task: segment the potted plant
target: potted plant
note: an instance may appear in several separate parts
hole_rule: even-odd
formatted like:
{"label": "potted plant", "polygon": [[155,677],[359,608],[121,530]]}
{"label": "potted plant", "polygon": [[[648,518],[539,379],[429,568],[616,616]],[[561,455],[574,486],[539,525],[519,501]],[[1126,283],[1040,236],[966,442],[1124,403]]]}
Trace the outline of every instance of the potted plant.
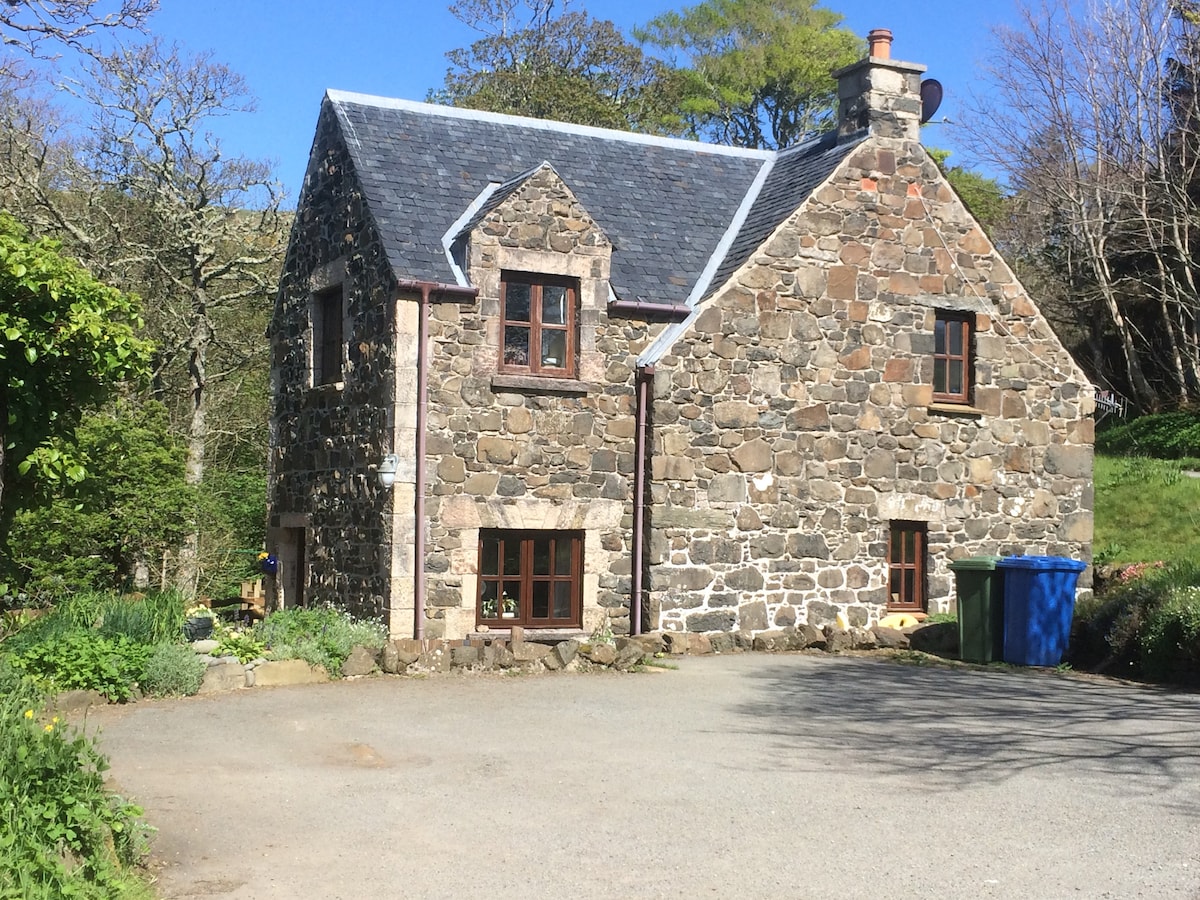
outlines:
{"label": "potted plant", "polygon": [[215,616],[211,608],[201,605],[197,605],[186,610],[183,628],[185,639],[190,642],[209,638],[213,631]]}
{"label": "potted plant", "polygon": [[502,614],[502,618],[516,618],[518,609],[518,599],[510,597],[505,591],[501,596],[501,600],[503,609]]}
{"label": "potted plant", "polygon": [[482,619],[494,619],[497,615],[497,602],[496,598],[484,598],[481,602],[481,610],[480,614]]}

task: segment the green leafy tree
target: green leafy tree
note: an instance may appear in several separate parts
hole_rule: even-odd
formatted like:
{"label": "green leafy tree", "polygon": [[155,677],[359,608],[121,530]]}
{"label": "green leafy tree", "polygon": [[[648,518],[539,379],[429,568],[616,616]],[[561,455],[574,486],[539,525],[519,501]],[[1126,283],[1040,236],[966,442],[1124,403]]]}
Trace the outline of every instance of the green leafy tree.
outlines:
{"label": "green leafy tree", "polygon": [[429,100],[456,106],[652,133],[677,133],[680,129],[678,80],[666,65],[645,55],[637,45],[627,41],[611,21],[597,20],[582,11],[570,11],[564,2],[557,13],[554,0],[464,0],[449,7],[453,15],[484,35],[468,47],[454,50],[446,55],[451,63],[442,89],[430,92]]}
{"label": "green leafy tree", "polygon": [[102,402],[120,382],[146,375],[152,346],[136,335],[141,323],[137,299],[99,282],[87,270],[61,253],[60,245],[47,239],[34,240],[8,215],[0,214],[0,479],[0,501],[10,468],[22,475],[33,474],[51,482],[82,481],[86,471],[81,461],[59,447],[62,440],[70,437],[84,410]]}
{"label": "green leafy tree", "polygon": [[70,455],[80,460],[93,474],[82,482],[61,482],[14,515],[9,534],[9,550],[21,585],[58,594],[65,590],[145,587],[152,566],[184,537],[191,512],[197,502],[197,489],[184,483],[184,452],[172,435],[165,406],[152,401],[143,403],[122,402],[84,417],[71,442]]}
{"label": "green leafy tree", "polygon": [[840,26],[843,16],[815,5],[817,0],[706,0],[677,12],[665,12],[634,33],[646,44],[683,56],[675,75],[683,83],[682,111],[696,133],[717,142],[742,147],[779,149],[835,125],[836,84],[829,73],[860,58],[864,44],[854,33]]}

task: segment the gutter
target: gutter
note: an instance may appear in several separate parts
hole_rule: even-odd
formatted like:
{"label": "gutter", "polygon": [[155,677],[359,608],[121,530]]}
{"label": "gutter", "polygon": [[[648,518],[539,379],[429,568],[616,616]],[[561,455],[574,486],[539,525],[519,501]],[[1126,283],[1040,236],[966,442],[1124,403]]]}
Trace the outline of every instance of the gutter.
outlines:
{"label": "gutter", "polygon": [[607,311],[610,316],[616,316],[638,318],[663,318],[676,322],[684,320],[691,311],[690,307],[671,304],[650,302],[638,300],[624,300],[610,299],[607,304]]}
{"label": "gutter", "polygon": [[630,635],[638,635],[642,633],[644,543],[645,539],[645,491],[648,455],[647,429],[649,394],[649,385],[653,378],[655,370],[654,364],[638,366],[636,373],[636,407],[633,522],[632,549],[632,590],[630,612]]}
{"label": "gutter", "polygon": [[426,583],[425,556],[426,515],[425,510],[426,466],[426,436],[428,369],[426,346],[428,338],[428,311],[431,298],[451,299],[459,301],[474,300],[478,294],[477,288],[418,280],[396,279],[399,292],[419,292],[419,319],[417,343],[417,390],[414,525],[414,639],[424,639],[424,632]]}

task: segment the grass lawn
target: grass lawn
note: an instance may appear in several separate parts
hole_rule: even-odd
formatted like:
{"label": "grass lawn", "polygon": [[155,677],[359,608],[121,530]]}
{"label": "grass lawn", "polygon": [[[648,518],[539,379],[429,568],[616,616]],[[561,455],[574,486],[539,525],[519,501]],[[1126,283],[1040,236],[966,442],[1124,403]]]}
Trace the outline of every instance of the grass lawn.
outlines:
{"label": "grass lawn", "polygon": [[1200,559],[1200,480],[1183,474],[1186,468],[1178,461],[1108,456],[1097,453],[1095,461],[1095,528],[1094,553],[1096,563],[1114,564],[1179,559]]}

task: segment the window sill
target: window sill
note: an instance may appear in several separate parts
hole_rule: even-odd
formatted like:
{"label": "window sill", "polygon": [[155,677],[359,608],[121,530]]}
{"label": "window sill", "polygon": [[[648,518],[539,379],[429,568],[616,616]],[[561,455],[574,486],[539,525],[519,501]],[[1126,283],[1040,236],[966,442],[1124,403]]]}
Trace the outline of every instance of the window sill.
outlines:
{"label": "window sill", "polygon": [[[582,641],[588,638],[589,634],[581,629],[566,627],[568,628],[539,628],[526,625],[521,626],[524,630],[525,641],[529,643],[539,643],[558,642],[573,639]],[[510,626],[488,626],[488,630],[480,631],[480,625],[475,625],[475,631],[467,635],[468,639],[508,639],[511,634]]]}
{"label": "window sill", "polygon": [[600,388],[599,384],[564,378],[532,375],[496,374],[492,376],[491,385],[493,390],[539,393],[553,393],[584,394],[598,392]]}
{"label": "window sill", "polygon": [[959,415],[973,417],[981,417],[987,414],[984,410],[964,404],[960,404],[948,402],[935,402],[928,404],[927,409],[932,412],[950,415]]}

